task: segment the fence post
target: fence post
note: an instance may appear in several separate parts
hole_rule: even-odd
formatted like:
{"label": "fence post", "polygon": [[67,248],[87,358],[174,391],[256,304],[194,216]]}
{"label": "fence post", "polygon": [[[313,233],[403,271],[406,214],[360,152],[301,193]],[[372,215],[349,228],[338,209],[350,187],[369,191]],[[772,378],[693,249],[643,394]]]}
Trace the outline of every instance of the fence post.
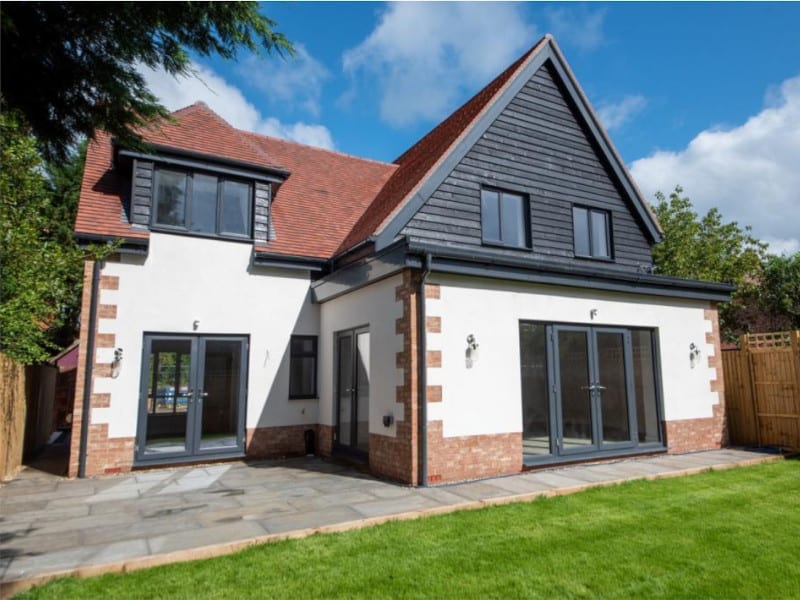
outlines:
{"label": "fence post", "polygon": [[[794,413],[800,416],[800,330],[794,330],[790,332],[790,339],[794,365],[794,386],[795,391],[794,398]],[[800,434],[800,422],[798,422],[796,431]],[[796,440],[796,444],[800,445],[800,440]]]}

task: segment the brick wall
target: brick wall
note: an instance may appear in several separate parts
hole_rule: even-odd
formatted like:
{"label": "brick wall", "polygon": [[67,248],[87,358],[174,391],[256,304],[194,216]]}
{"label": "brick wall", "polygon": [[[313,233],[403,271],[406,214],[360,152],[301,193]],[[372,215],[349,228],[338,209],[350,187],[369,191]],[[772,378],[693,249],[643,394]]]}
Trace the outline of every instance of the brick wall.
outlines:
{"label": "brick wall", "polygon": [[[86,464],[86,475],[91,476],[129,471],[133,464],[135,437],[108,438],[108,424],[92,424],[90,414]],[[78,474],[86,363],[90,358],[87,354],[92,282],[93,261],[86,261],[84,267],[83,289],[82,293],[80,342],[73,411],[70,455],[68,475],[75,478]],[[117,346],[114,333],[99,332],[97,328],[100,319],[117,319],[117,305],[98,304],[95,325],[95,352],[91,384],[93,388],[97,378],[111,376],[111,363],[99,363],[96,358],[97,350]],[[104,408],[110,406],[111,398],[109,394],[91,393],[90,400],[90,408]],[[117,290],[119,286],[119,277],[100,274],[99,290]]]}
{"label": "brick wall", "polygon": [[715,379],[710,381],[710,389],[717,394],[717,403],[712,406],[713,416],[705,418],[666,421],[666,436],[669,453],[679,453],[720,448],[727,445],[727,423],[724,399],[724,378],[721,353],[721,342],[717,307],[715,303],[710,309],[705,310],[705,319],[711,323],[711,331],[706,333],[706,343],[714,345],[714,355],[707,355],[707,365],[715,370]]}
{"label": "brick wall", "polygon": [[246,430],[246,458],[269,458],[305,455],[305,432],[310,429],[314,432],[316,442],[319,438],[317,425],[302,425],[280,426],[257,428],[250,428]]}
{"label": "brick wall", "polygon": [[403,420],[396,420],[396,437],[391,437],[378,434],[370,434],[369,447],[369,468],[376,475],[405,483],[414,484],[418,482],[418,446],[417,442],[418,424],[418,358],[417,334],[419,274],[407,269],[402,272],[402,280],[395,290],[395,299],[402,304],[402,316],[396,320],[395,329],[396,334],[403,337],[403,350],[396,354],[396,366],[403,371],[403,384],[396,387],[396,401],[403,405]]}

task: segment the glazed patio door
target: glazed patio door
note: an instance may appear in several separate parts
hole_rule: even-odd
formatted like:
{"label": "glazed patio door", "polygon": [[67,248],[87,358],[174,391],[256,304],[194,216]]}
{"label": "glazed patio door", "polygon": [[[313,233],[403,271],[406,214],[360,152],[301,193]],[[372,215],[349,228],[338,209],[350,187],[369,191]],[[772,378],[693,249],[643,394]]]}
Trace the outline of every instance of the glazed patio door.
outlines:
{"label": "glazed patio door", "polygon": [[369,452],[369,401],[370,379],[370,335],[368,330],[360,329],[337,333],[336,338],[337,372],[336,440],[338,449],[364,454]]}
{"label": "glazed patio door", "polygon": [[138,433],[136,447],[136,460],[140,463],[165,462],[198,457],[218,457],[240,454],[244,452],[244,414],[246,390],[247,339],[242,337],[145,335]]}
{"label": "glazed patio door", "polygon": [[566,455],[634,446],[635,412],[629,331],[623,329],[569,326],[552,326],[552,333],[555,379],[554,391],[556,400],[557,436],[556,444],[558,454]]}

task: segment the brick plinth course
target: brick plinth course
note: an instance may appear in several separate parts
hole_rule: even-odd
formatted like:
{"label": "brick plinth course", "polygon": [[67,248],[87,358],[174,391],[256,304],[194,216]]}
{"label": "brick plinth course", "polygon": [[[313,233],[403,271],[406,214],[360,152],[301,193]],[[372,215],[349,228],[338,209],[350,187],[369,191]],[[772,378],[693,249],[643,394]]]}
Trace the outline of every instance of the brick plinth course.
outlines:
{"label": "brick plinth course", "polygon": [[304,455],[306,450],[305,439],[305,432],[309,430],[314,431],[315,441],[318,436],[317,431],[318,427],[314,424],[304,425],[277,426],[246,429],[246,458],[272,458]]}

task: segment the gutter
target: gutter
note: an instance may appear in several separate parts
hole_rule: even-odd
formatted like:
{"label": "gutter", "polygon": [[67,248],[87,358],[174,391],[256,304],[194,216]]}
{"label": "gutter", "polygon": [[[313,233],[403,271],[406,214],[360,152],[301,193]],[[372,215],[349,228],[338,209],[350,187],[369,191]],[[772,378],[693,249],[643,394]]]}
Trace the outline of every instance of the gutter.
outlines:
{"label": "gutter", "polygon": [[94,261],[93,266],[91,289],[89,319],[87,336],[86,361],[83,396],[82,402],[81,429],[79,452],[78,478],[86,478],[86,465],[90,416],[93,366],[95,355],[95,341],[100,272],[103,266],[102,261]]}
{"label": "gutter", "polygon": [[432,268],[432,253],[426,253],[424,267],[419,285],[418,298],[419,305],[418,310],[418,341],[419,357],[418,361],[419,403],[419,411],[418,436],[419,452],[418,483],[420,487],[428,487],[427,458],[427,379],[426,308],[425,285]]}

